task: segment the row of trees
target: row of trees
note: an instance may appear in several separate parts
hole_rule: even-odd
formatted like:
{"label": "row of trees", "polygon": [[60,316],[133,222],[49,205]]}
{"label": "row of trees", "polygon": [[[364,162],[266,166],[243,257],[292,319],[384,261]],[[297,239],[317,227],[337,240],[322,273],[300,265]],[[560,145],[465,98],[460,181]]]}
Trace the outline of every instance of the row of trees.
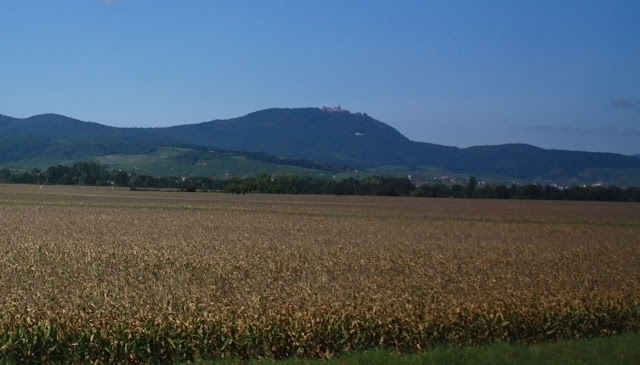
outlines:
{"label": "row of trees", "polygon": [[227,192],[234,193],[246,193],[251,192],[285,194],[320,194],[343,195],[366,195],[389,196],[408,196],[415,187],[409,179],[396,177],[367,177],[360,180],[352,177],[343,179],[323,178],[314,178],[306,176],[286,175],[271,175],[262,173],[255,178],[235,179],[223,189]]}
{"label": "row of trees", "polygon": [[507,186],[498,184],[487,184],[479,185],[476,178],[471,176],[466,185],[427,184],[416,187],[409,179],[401,177],[375,176],[356,179],[352,177],[343,179],[327,178],[316,178],[305,176],[260,174],[256,177],[223,179],[203,177],[161,177],[132,173],[118,169],[109,170],[98,164],[91,162],[79,162],[72,165],[60,165],[52,166],[45,170],[33,169],[26,171],[14,171],[4,168],[0,170],[0,183],[47,184],[103,186],[127,186],[133,189],[167,188],[185,191],[223,191],[229,193],[243,194],[255,192],[262,193],[285,194],[373,195],[378,196],[402,196],[455,198],[512,199],[629,201],[640,202],[640,187],[621,188],[613,186],[574,186],[567,188],[532,184]]}
{"label": "row of trees", "polygon": [[254,178],[227,178],[223,179],[203,177],[157,177],[149,175],[131,173],[118,169],[109,170],[98,164],[91,162],[81,162],[71,165],[60,165],[52,166],[44,171],[36,168],[20,172],[7,169],[0,169],[0,183],[45,184],[68,185],[109,186],[127,186],[133,189],[165,188],[178,189],[185,191],[203,190],[208,191],[224,191],[230,193],[249,193],[253,192],[283,194],[315,194],[409,196],[414,187],[409,179],[396,177],[368,177],[360,180],[352,178],[338,180],[331,178],[314,178],[306,176],[260,174]]}
{"label": "row of trees", "polygon": [[518,185],[514,184],[509,187],[501,184],[485,184],[479,187],[475,182],[475,178],[471,177],[467,186],[457,185],[431,184],[421,185],[411,192],[411,196],[426,197],[480,198],[485,199],[516,199],[539,200],[571,200],[594,201],[625,201],[640,202],[640,187],[621,188],[614,186],[572,186],[565,188],[547,185],[543,186],[535,184]]}
{"label": "row of trees", "polygon": [[6,168],[0,169],[0,182],[5,183],[38,184],[77,185],[86,185],[93,186],[110,185],[127,186],[131,174],[121,170],[113,170],[109,171],[101,165],[91,162],[79,162],[72,165],[58,165],[52,166],[44,171],[40,169],[36,168],[26,171],[12,171]]}

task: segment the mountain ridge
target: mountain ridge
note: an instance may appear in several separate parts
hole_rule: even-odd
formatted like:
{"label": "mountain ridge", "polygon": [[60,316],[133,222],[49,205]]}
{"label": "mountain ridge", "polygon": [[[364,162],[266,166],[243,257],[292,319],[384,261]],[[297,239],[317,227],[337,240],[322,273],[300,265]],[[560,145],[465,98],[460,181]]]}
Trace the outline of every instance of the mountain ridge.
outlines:
{"label": "mountain ridge", "polygon": [[353,113],[346,111],[329,111],[317,108],[271,108],[250,113],[241,117],[158,128],[131,128],[113,127],[93,122],[86,122],[56,114],[43,114],[21,119],[0,115],[0,162],[15,161],[45,154],[69,159],[121,153],[144,153],[159,146],[193,145],[226,150],[257,152],[294,159],[335,163],[381,172],[402,171],[426,177],[438,172],[494,176],[527,181],[567,183],[594,182],[603,181],[627,185],[632,184],[640,185],[640,158],[613,153],[545,149],[528,144],[518,143],[461,148],[411,140],[391,126],[362,113]]}

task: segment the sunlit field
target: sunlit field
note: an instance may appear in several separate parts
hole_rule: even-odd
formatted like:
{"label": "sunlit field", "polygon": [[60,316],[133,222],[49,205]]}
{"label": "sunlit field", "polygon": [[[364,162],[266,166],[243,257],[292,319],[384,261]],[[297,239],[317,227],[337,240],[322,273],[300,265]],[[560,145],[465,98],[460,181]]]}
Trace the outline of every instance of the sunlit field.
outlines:
{"label": "sunlit field", "polygon": [[0,185],[0,361],[119,361],[148,362],[227,358],[329,357],[342,352],[378,348],[402,352],[422,351],[441,344],[473,345],[498,341],[531,343],[583,337],[607,336],[640,329],[640,204],[611,203],[312,196],[234,195],[207,193],[138,192],[104,188]]}

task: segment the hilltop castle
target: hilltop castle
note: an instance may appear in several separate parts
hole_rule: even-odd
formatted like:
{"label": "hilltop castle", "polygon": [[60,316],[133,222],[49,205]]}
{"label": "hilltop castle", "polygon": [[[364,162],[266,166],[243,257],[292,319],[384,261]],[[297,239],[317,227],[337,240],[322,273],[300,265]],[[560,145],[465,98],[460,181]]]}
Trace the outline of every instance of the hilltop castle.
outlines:
{"label": "hilltop castle", "polygon": [[329,107],[323,106],[323,111],[331,113],[341,113],[343,112],[348,113],[348,110],[344,109],[343,110],[339,104],[337,107]]}

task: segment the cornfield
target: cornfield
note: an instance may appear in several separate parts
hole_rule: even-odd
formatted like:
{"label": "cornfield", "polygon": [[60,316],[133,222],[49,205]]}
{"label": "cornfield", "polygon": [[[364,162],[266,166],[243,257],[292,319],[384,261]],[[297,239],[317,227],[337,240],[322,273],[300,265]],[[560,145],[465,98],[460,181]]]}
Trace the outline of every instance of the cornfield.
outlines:
{"label": "cornfield", "polygon": [[0,362],[165,362],[223,358],[330,357],[337,353],[376,348],[402,352],[422,351],[441,344],[472,345],[498,341],[529,343],[579,337],[604,336],[640,330],[640,205],[629,203],[498,201],[354,197],[286,196],[167,193],[72,187],[0,186]]}

